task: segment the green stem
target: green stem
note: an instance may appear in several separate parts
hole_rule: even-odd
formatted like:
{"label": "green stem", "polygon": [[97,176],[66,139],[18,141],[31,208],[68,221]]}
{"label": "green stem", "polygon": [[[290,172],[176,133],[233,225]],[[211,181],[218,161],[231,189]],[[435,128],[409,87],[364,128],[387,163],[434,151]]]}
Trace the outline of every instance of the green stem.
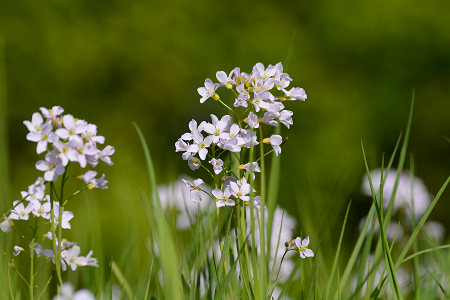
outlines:
{"label": "green stem", "polygon": [[62,248],[61,250],[62,236],[62,214],[64,206],[63,199],[64,186],[66,181],[65,180],[66,175],[69,164],[68,164],[62,176],[61,187],[60,185],[59,204],[58,231],[58,247],[57,258],[60,263],[61,263],[61,256]]}
{"label": "green stem", "polygon": [[30,244],[30,279],[29,283],[30,283],[29,287],[30,293],[30,299],[33,300],[34,298],[34,238],[33,238]]}
{"label": "green stem", "polygon": [[[286,254],[287,254],[288,250],[286,249],[284,254],[283,255],[281,260],[280,263],[277,273],[276,277],[274,282],[276,283],[279,277],[280,272],[282,264]],[[274,291],[275,287],[276,286],[274,286],[269,296],[269,300],[270,299]]]}
{"label": "green stem", "polygon": [[58,250],[56,240],[55,224],[54,213],[54,186],[53,182],[50,182],[50,191],[51,211],[51,216],[50,214],[51,221],[52,241],[54,253],[55,264],[57,277],[58,281],[58,285],[60,286],[63,284],[61,274],[61,262],[58,258],[58,254],[57,256]]}

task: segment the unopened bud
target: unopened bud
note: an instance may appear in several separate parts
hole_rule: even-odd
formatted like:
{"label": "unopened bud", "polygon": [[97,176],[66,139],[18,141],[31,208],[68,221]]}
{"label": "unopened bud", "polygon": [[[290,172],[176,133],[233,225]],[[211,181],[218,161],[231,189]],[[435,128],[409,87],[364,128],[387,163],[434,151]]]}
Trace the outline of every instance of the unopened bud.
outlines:
{"label": "unopened bud", "polygon": [[245,168],[244,164],[242,164],[238,166],[238,169],[241,170],[245,170]]}
{"label": "unopened bud", "polygon": [[95,188],[95,185],[93,183],[89,183],[87,186],[89,190],[91,190]]}
{"label": "unopened bud", "polygon": [[226,82],[228,83],[225,83],[225,87],[229,89],[233,88],[232,87],[232,84],[230,82]]}
{"label": "unopened bud", "polygon": [[215,100],[218,101],[220,98],[220,96],[216,93],[211,97]]}
{"label": "unopened bud", "polygon": [[266,144],[270,144],[269,138],[264,138],[262,142]]}

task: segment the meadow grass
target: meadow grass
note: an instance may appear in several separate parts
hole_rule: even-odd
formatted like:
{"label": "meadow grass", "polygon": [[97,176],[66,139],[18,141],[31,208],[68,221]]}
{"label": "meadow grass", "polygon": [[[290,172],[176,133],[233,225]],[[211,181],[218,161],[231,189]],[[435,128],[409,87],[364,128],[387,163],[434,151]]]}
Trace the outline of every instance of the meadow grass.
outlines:
{"label": "meadow grass", "polygon": [[[446,179],[420,220],[412,220],[413,227],[406,242],[399,244],[387,238],[388,225],[391,221],[397,187],[408,156],[408,145],[413,115],[414,99],[413,95],[405,134],[400,136],[386,165],[384,153],[381,160],[382,177],[379,187],[373,186],[364,145],[361,140],[362,156],[361,165],[365,166],[372,193],[372,203],[362,229],[353,245],[344,245],[349,212],[352,208],[349,202],[339,230],[330,228],[334,235],[339,236],[337,243],[325,240],[313,241],[310,246],[316,254],[313,259],[303,260],[296,256],[294,265],[287,280],[282,283],[277,281],[280,268],[277,258],[270,260],[272,248],[284,247],[284,240],[280,240],[281,227],[277,229],[276,245],[272,244],[273,220],[282,173],[280,158],[274,155],[266,156],[261,146],[250,147],[248,153],[250,162],[260,152],[261,177],[260,181],[261,209],[256,211],[251,200],[248,209],[241,205],[219,211],[204,211],[190,218],[190,228],[181,232],[175,228],[173,216],[164,209],[158,194],[158,171],[154,167],[150,148],[146,141],[151,139],[134,123],[138,139],[142,146],[143,158],[148,174],[148,186],[144,189],[134,186],[132,180],[120,175],[121,186],[114,188],[122,216],[110,216],[127,231],[122,244],[116,246],[116,257],[109,257],[105,248],[101,216],[105,217],[101,205],[93,194],[82,194],[80,205],[83,209],[83,216],[72,235],[77,237],[80,244],[93,248],[99,264],[99,268],[62,272],[62,281],[91,290],[98,299],[216,299],[269,299],[278,287],[278,298],[305,299],[367,299],[390,298],[432,299],[449,296],[448,283],[450,264],[448,245],[438,245],[422,233],[422,228],[450,182],[450,176]],[[32,256],[12,257],[12,249],[16,243],[32,236],[25,228],[19,226],[19,230],[11,235],[1,234],[0,281],[0,299],[51,299],[57,292],[57,276],[54,265]],[[0,194],[3,199],[9,198],[8,151],[6,93],[6,78],[4,67],[0,64]],[[382,192],[387,173],[395,166],[397,172],[395,186],[386,211]],[[398,269],[404,265],[412,270],[411,288],[404,294],[398,280]],[[323,247],[333,247],[335,255],[331,258],[324,257]],[[437,262],[431,270],[423,258]],[[2,201],[3,212],[10,208],[10,202]],[[410,172],[414,174],[414,160],[410,157]],[[379,234],[375,234],[375,224],[379,224]],[[423,263],[426,273],[419,274]],[[229,164],[240,164],[237,159]]]}

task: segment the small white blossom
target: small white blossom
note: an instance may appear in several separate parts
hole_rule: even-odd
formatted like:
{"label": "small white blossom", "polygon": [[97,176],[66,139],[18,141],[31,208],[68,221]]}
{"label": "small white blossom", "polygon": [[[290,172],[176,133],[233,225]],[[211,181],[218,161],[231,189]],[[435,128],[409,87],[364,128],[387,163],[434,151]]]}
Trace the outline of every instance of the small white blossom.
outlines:
{"label": "small white blossom", "polygon": [[307,237],[304,239],[302,241],[300,237],[297,237],[294,241],[297,248],[299,252],[301,258],[312,257],[314,256],[314,252],[310,249],[308,249],[309,241],[309,237]]}
{"label": "small white blossom", "polygon": [[21,247],[16,245],[15,247],[14,245],[14,251],[13,255],[16,256],[17,256],[22,252],[25,250]]}
{"label": "small white blossom", "polygon": [[215,83],[213,83],[208,77],[205,81],[205,86],[197,89],[198,93],[203,97],[200,99],[200,103],[204,103],[205,101],[211,97],[212,97],[217,100],[219,99],[219,96],[218,96],[215,91],[219,86],[219,84]]}
{"label": "small white blossom", "polygon": [[282,137],[279,135],[273,135],[269,138],[265,138],[263,141],[263,143],[270,144],[272,147],[276,155],[280,154],[281,152],[281,148],[280,146],[282,142]]}
{"label": "small white blossom", "polygon": [[224,162],[219,158],[219,159],[212,158],[209,162],[213,167],[215,174],[218,174],[222,172]]}
{"label": "small white blossom", "polygon": [[236,202],[231,199],[228,198],[230,198],[232,194],[229,187],[226,187],[224,191],[217,189],[212,190],[212,194],[217,198],[216,205],[217,207],[230,206],[234,206]]}

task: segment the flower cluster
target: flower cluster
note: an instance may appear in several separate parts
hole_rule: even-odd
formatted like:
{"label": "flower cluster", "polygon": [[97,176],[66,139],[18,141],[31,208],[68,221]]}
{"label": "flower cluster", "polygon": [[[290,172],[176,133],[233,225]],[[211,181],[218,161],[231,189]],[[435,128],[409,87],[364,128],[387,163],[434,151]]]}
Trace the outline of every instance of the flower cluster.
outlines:
{"label": "flower cluster", "polygon": [[[204,121],[199,123],[195,120],[189,121],[189,132],[183,134],[175,144],[176,152],[182,152],[182,157],[193,171],[202,167],[207,169],[215,180],[217,176],[222,174],[222,184],[217,184],[211,196],[215,201],[217,207],[234,206],[238,200],[248,205],[252,190],[248,181],[248,176],[255,178],[255,172],[260,172],[258,161],[263,157],[251,162],[240,162],[241,164],[233,169],[226,161],[226,153],[242,153],[243,149],[247,149],[262,143],[270,145],[272,149],[267,151],[264,155],[273,152],[278,156],[281,152],[281,145],[286,141],[279,134],[263,136],[262,126],[277,127],[280,123],[289,128],[293,123],[293,112],[285,109],[285,101],[306,100],[307,96],[304,90],[298,87],[288,88],[292,80],[288,74],[283,72],[283,67],[281,63],[265,68],[262,63],[257,63],[250,74],[243,72],[238,68],[233,69],[228,75],[222,71],[216,73],[218,84],[207,78],[203,87],[198,88],[202,103],[211,98],[220,103],[232,112],[232,115],[225,115],[219,119],[216,115],[211,114],[211,122]],[[234,100],[233,105],[227,105],[218,93],[220,88],[231,91]],[[202,192],[201,187],[190,182],[184,182],[194,192]],[[253,201],[258,205],[260,198],[254,197]]]}
{"label": "flower cluster", "polygon": [[[101,161],[109,165],[113,164],[110,157],[116,150],[111,145],[99,150],[98,145],[104,144],[105,138],[97,134],[97,126],[68,114],[64,115],[64,110],[60,106],[55,106],[50,109],[41,108],[41,113],[37,112],[32,115],[31,121],[23,121],[28,130],[27,139],[37,143],[36,152],[40,154],[45,154],[45,158],[37,162],[35,166],[37,170],[44,172],[27,190],[21,192],[21,200],[14,201],[8,215],[4,214],[4,219],[0,224],[0,229],[5,232],[11,232],[15,221],[21,220],[26,221],[32,218],[41,218],[45,220],[43,224],[50,224],[50,231],[44,236],[53,241],[53,249],[43,249],[42,245],[37,242],[30,245],[30,254],[50,258],[55,262],[56,257],[60,258],[62,270],[66,270],[68,265],[73,271],[79,266],[97,266],[97,260],[92,257],[92,251],[86,256],[80,256],[80,247],[61,238],[60,242],[52,238],[55,233],[55,229],[59,226],[63,229],[71,229],[70,221],[75,216],[72,212],[65,210],[64,206],[68,200],[63,197],[63,189],[67,179],[65,175],[69,164],[73,163],[78,164],[81,168],[94,167]],[[84,188],[72,194],[72,197],[82,190],[95,188],[107,189],[107,182],[104,175],[97,177],[97,171],[89,170],[77,177],[84,182]],[[25,250],[19,246],[14,246],[14,254],[18,255]],[[58,195],[55,186],[58,178],[62,178]],[[40,240],[35,237],[35,242]],[[55,250],[59,255],[54,254]]]}
{"label": "flower cluster", "polygon": [[[94,168],[100,160],[112,166],[111,156],[115,150],[113,146],[107,146],[101,150],[97,148],[98,144],[103,144],[105,141],[105,137],[97,135],[97,126],[80,119],[74,118],[71,114],[63,115],[64,109],[55,105],[52,109],[40,108],[42,115],[37,112],[32,115],[32,121],[23,121],[29,131],[27,135],[27,140],[38,143],[36,149],[37,154],[46,153],[44,160],[40,160],[36,164],[37,169],[44,172],[44,177],[45,181],[56,181],[60,175],[64,173],[69,162],[78,162],[81,168],[85,168],[89,164]],[[83,178],[87,184],[91,184],[95,187],[102,188],[106,188],[106,181],[104,179],[95,179],[96,175],[91,174]],[[50,145],[53,147],[49,151]]]}

